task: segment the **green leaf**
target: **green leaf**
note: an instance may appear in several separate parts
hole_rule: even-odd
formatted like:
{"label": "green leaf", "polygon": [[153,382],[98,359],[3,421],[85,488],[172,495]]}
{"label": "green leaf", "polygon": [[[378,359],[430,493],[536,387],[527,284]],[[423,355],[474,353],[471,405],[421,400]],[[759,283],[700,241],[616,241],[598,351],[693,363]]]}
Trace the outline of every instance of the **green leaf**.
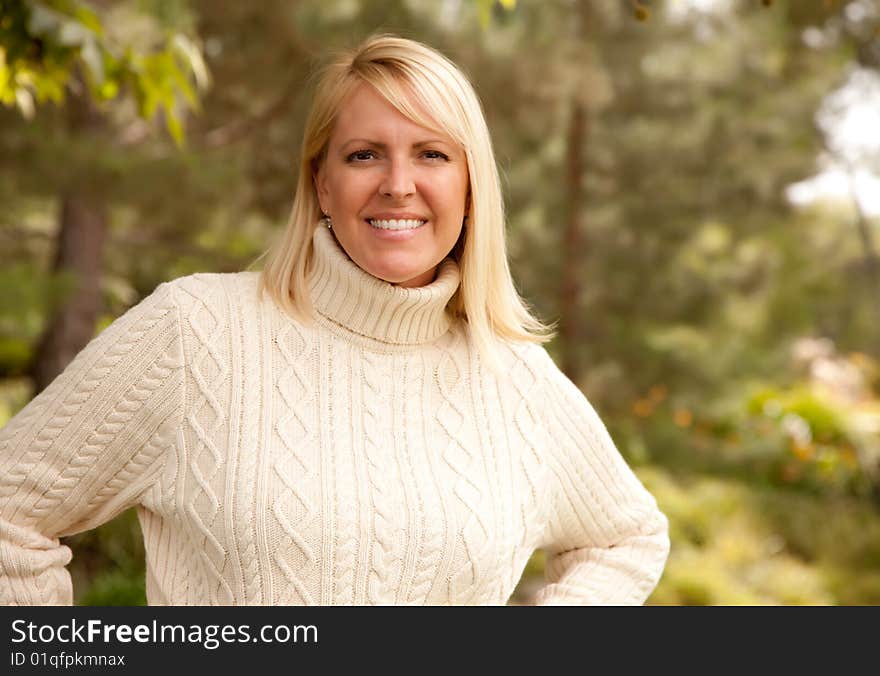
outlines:
{"label": "green leaf", "polygon": [[186,74],[176,67],[170,74],[170,79],[177,87],[180,92],[191,108],[199,110],[199,102],[195,92]]}
{"label": "green leaf", "polygon": [[[209,87],[210,75],[202,54],[195,41],[182,34],[170,34],[162,51],[138,52],[130,45],[120,45],[124,55],[117,57],[105,41],[100,13],[80,0],[32,0],[21,4],[20,25],[16,24],[11,42],[4,41],[0,57],[0,102],[8,106],[16,106],[28,118],[34,114],[35,104],[50,100],[61,103],[75,64],[83,64],[93,99],[105,101],[118,96],[124,82],[137,102],[139,114],[144,118],[152,118],[160,107],[169,111],[169,118],[175,118],[173,111],[184,105],[189,109],[199,110],[198,91]],[[168,123],[172,135],[179,145],[183,136],[180,120],[171,119]],[[33,48],[39,38],[39,51]],[[141,6],[141,11],[154,12]]]}
{"label": "green leaf", "polygon": [[477,9],[479,22],[483,30],[485,30],[489,27],[491,20],[491,13],[494,0],[477,0]]}
{"label": "green leaf", "polygon": [[[84,5],[80,3],[69,0],[44,0],[43,4],[51,11],[74,19],[88,29],[100,35],[104,32],[97,14]],[[32,7],[39,7],[39,3],[31,2]]]}
{"label": "green leaf", "polygon": [[166,105],[165,108],[165,112],[166,124],[169,132],[179,149],[184,146],[184,134],[182,124],[180,118],[175,114],[172,106]]}
{"label": "green leaf", "polygon": [[112,80],[108,80],[103,83],[99,89],[100,96],[105,100],[110,100],[116,97],[119,92],[119,87],[118,83]]}
{"label": "green leaf", "polygon": [[84,6],[80,5],[77,5],[74,10],[73,15],[80,23],[100,37],[103,37],[104,32],[100,20],[96,14]]}
{"label": "green leaf", "polygon": [[1,46],[0,48],[0,100],[6,102],[6,97],[12,93],[12,74],[11,69],[6,65],[5,52]]}

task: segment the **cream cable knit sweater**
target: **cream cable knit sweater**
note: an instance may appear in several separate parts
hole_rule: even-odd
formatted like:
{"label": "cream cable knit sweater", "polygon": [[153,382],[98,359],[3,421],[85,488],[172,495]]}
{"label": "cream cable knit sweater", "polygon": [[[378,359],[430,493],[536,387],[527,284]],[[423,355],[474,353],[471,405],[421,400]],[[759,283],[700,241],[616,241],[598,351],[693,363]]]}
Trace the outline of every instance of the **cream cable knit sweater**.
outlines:
{"label": "cream cable knit sweater", "polygon": [[95,527],[135,504],[145,539],[149,604],[506,604],[533,550],[547,551],[546,584],[535,597],[538,604],[641,604],[661,576],[669,548],[666,517],[622,459],[594,409],[540,346],[513,344],[503,349],[504,375],[499,380],[486,369],[459,323],[451,322],[444,308],[461,281],[456,263],[447,257],[432,284],[416,289],[396,287],[371,276],[352,263],[328,229],[317,227],[314,236],[317,266],[310,285],[320,317],[316,327],[303,327],[256,295],[258,273],[195,274],[163,284],[94,339],[54,382],[0,430],[0,602],[7,604],[71,604],[70,550],[57,538]]}

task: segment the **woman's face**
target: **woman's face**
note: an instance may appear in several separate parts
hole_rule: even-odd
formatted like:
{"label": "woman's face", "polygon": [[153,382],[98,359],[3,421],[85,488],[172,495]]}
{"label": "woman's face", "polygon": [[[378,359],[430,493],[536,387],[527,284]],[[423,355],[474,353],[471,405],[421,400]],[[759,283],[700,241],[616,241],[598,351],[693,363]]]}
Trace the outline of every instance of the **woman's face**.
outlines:
{"label": "woman's face", "polygon": [[417,287],[433,282],[437,265],[449,254],[459,237],[465,213],[469,182],[465,152],[452,139],[420,126],[405,117],[368,85],[362,83],[351,94],[341,108],[330,138],[326,155],[316,174],[315,183],[322,211],[332,219],[332,231],[351,260],[372,276],[403,287]]}

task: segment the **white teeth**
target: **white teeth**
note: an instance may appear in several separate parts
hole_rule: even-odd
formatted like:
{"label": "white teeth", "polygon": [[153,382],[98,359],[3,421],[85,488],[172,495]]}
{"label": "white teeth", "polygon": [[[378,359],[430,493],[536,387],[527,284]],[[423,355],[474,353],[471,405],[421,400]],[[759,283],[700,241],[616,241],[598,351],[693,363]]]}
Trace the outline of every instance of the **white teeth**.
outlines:
{"label": "white teeth", "polygon": [[426,220],[412,219],[395,219],[391,220],[375,219],[368,219],[371,226],[382,229],[395,230],[415,229],[427,222]]}

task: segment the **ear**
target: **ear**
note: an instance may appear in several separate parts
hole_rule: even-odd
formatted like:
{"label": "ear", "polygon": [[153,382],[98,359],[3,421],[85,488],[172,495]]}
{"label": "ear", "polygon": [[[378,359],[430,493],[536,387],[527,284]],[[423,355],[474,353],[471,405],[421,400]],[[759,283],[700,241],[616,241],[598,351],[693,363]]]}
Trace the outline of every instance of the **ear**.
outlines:
{"label": "ear", "polygon": [[316,160],[313,164],[312,178],[321,211],[327,215],[326,204],[329,192],[326,183],[326,173],[324,169],[323,162]]}

